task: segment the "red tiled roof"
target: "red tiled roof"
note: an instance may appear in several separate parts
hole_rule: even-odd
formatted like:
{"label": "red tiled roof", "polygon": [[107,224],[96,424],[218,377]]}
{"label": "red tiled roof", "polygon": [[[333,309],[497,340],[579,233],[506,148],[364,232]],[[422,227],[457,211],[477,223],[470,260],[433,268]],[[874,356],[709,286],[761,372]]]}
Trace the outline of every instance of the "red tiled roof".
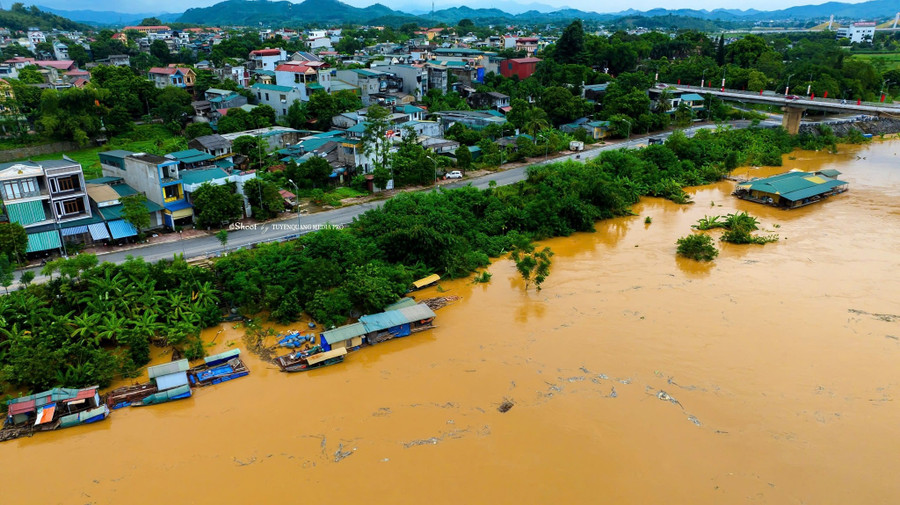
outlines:
{"label": "red tiled roof", "polygon": [[511,61],[522,64],[523,63],[536,63],[542,61],[541,59],[537,58],[530,57],[528,58],[520,58],[512,59],[508,60]]}
{"label": "red tiled roof", "polygon": [[296,64],[281,64],[276,67],[274,71],[279,71],[301,73],[306,73],[312,70],[309,66]]}
{"label": "red tiled roof", "polygon": [[157,74],[174,75],[178,69],[176,68],[155,67],[150,69],[149,74]]}
{"label": "red tiled roof", "polygon": [[91,74],[87,71],[78,69],[75,69],[68,71],[63,75],[70,76],[84,76],[89,75]]}
{"label": "red tiled roof", "polygon": [[45,67],[51,67],[59,70],[63,70],[68,69],[74,66],[74,61],[70,60],[50,60],[46,61],[35,62],[40,66]]}
{"label": "red tiled roof", "polygon": [[281,55],[281,49],[273,49],[267,48],[265,49],[255,50],[250,53],[251,55],[268,56]]}
{"label": "red tiled roof", "polygon": [[85,86],[89,81],[86,79],[82,78],[78,78],[71,84],[76,87],[81,88]]}

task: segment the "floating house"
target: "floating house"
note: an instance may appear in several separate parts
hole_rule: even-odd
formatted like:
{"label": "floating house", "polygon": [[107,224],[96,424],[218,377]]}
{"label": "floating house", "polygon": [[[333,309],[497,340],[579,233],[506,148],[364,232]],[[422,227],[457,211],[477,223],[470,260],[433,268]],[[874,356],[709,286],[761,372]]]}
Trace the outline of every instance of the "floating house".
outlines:
{"label": "floating house", "polygon": [[0,441],[7,440],[30,434],[36,431],[48,431],[101,421],[109,415],[109,409],[101,401],[97,386],[81,389],[57,388],[35,394],[7,401],[8,411],[3,427],[0,431]]}
{"label": "floating house", "polygon": [[733,195],[743,199],[787,209],[797,208],[817,202],[830,196],[844,192],[848,189],[848,183],[837,179],[840,174],[838,170],[823,170],[814,172],[793,171],[766,178],[751,180],[737,184]]}
{"label": "floating house", "polygon": [[357,349],[364,343],[372,345],[394,338],[404,337],[416,332],[432,328],[435,313],[425,304],[421,303],[384,312],[360,317],[359,322],[326,331],[320,334],[320,344],[325,351],[337,348]]}

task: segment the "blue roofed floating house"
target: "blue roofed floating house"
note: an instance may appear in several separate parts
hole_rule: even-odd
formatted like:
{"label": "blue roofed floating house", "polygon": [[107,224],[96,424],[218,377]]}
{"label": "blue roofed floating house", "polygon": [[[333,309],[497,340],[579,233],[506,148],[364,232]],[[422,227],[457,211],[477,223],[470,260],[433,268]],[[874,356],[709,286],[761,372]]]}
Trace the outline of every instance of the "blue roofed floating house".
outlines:
{"label": "blue roofed floating house", "polygon": [[335,348],[345,347],[351,350],[359,348],[364,342],[371,345],[395,338],[404,337],[416,332],[432,328],[435,314],[426,304],[422,303],[411,305],[404,301],[400,307],[380,313],[363,316],[359,318],[359,322],[326,331],[320,333],[320,344],[325,352]]}
{"label": "blue roofed floating house", "polygon": [[836,178],[841,173],[836,170],[824,170],[815,172],[793,171],[766,178],[752,180],[738,183],[733,193],[738,198],[788,209],[800,207],[818,202],[827,197],[847,191],[849,184]]}

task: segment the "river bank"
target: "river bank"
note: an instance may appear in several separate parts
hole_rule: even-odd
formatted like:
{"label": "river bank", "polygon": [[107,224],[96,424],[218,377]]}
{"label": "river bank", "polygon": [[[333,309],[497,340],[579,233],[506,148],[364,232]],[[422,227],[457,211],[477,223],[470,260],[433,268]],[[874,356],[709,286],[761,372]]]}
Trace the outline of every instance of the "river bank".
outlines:
{"label": "river bank", "polygon": [[[794,151],[779,169],[741,167],[736,173],[762,177],[790,169],[838,168],[851,191],[815,205],[788,212],[731,198],[730,181],[689,189],[694,205],[679,205],[657,198],[645,198],[632,208],[636,215],[598,222],[596,231],[541,242],[555,250],[553,271],[541,292],[525,291],[512,262],[502,258],[490,265],[491,283],[474,285],[467,279],[445,282],[416,296],[458,295],[461,300],[437,312],[436,329],[348,355],[344,364],[302,374],[285,375],[247,354],[251,376],[198,392],[195,398],[150,408],[116,412],[107,422],[0,444],[0,457],[8,462],[6,494],[11,502],[82,503],[148,503],[166,499],[202,503],[244,500],[267,503],[292,499],[405,503],[594,503],[605,501],[620,503],[888,503],[900,493],[891,443],[900,416],[897,323],[882,317],[900,313],[900,280],[896,252],[900,247],[900,173],[896,170],[898,142],[842,146],[839,154]],[[716,261],[706,265],[675,257],[675,242],[702,216],[747,210],[782,240],[763,246],[724,246]],[[204,331],[211,353],[242,345],[243,330],[232,323]],[[59,454],[85,454],[85,463],[74,465]],[[507,399],[514,406],[503,414],[497,408]]]}

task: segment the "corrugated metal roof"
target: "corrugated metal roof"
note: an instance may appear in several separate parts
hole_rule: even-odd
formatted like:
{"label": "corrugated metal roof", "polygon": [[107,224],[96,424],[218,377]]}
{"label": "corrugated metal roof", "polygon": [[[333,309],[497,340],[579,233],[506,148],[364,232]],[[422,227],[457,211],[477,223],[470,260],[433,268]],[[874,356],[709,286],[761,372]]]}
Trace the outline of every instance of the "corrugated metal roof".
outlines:
{"label": "corrugated metal roof", "polygon": [[307,358],[307,363],[311,365],[337,357],[347,355],[347,350],[343,347],[331,350],[316,354],[311,356]]}
{"label": "corrugated metal roof", "polygon": [[209,356],[204,358],[204,362],[208,363],[211,362],[228,359],[239,356],[240,354],[240,349],[235,348],[215,355]]}
{"label": "corrugated metal roof", "polygon": [[138,194],[136,190],[130,186],[126,184],[114,184],[110,186],[120,197],[132,196],[130,195]]}
{"label": "corrugated metal roof", "polygon": [[367,332],[365,326],[360,322],[359,322],[343,326],[330,330],[321,333],[321,337],[329,344],[333,344],[351,339],[363,335]]}
{"label": "corrugated metal roof", "polygon": [[396,310],[389,311],[377,314],[367,315],[360,317],[360,321],[365,327],[366,333],[377,331],[405,324],[412,322],[435,317],[434,313],[426,304],[417,304],[417,305]]}
{"label": "corrugated metal roof", "polygon": [[413,283],[414,288],[419,289],[423,287],[436,282],[440,280],[440,276],[436,274],[431,275],[426,277],[418,280]]}
{"label": "corrugated metal roof", "polygon": [[780,195],[781,197],[790,201],[795,201],[826,193],[836,187],[847,184],[846,182],[838,180],[833,180],[807,188]]}
{"label": "corrugated metal roof", "polygon": [[181,386],[189,383],[188,382],[187,373],[183,371],[158,376],[154,379],[157,385],[157,388],[161,391]]}
{"label": "corrugated metal roof", "polygon": [[18,223],[24,226],[43,221],[48,219],[43,207],[41,199],[32,201],[17,203],[7,203],[5,206],[10,222]]}
{"label": "corrugated metal roof", "polygon": [[94,223],[96,224],[87,225],[92,238],[94,241],[103,240],[110,238],[110,236],[105,223]]}
{"label": "corrugated metal roof", "polygon": [[400,299],[400,300],[389,305],[384,308],[384,311],[388,311],[395,310],[405,307],[416,305],[416,301],[412,298],[409,297],[405,297]]}
{"label": "corrugated metal roof", "polygon": [[62,234],[64,237],[76,235],[88,232],[88,225],[83,225],[74,227],[66,228],[62,230]]}
{"label": "corrugated metal roof", "polygon": [[704,99],[703,97],[698,94],[694,93],[689,93],[679,96],[682,101],[694,102],[695,101],[703,101]]}
{"label": "corrugated metal roof", "polygon": [[182,181],[186,185],[200,184],[218,179],[223,179],[228,177],[228,175],[225,171],[218,167],[209,168],[184,170],[180,173]]}
{"label": "corrugated metal roof", "polygon": [[28,242],[26,252],[34,252],[60,248],[61,246],[60,236],[58,231],[53,230],[28,235]]}
{"label": "corrugated metal roof", "polygon": [[16,415],[29,412],[36,410],[36,404],[34,398],[26,401],[10,404],[8,410],[8,415]]}
{"label": "corrugated metal roof", "polygon": [[189,368],[189,364],[187,359],[182,359],[180,360],[160,365],[148,367],[148,378],[152,379],[156,377],[183,371],[186,372]]}
{"label": "corrugated metal roof", "polygon": [[113,239],[118,239],[125,238],[137,235],[137,231],[133,225],[123,220],[119,219],[120,220],[109,221],[107,224],[110,230]]}
{"label": "corrugated metal roof", "polygon": [[192,207],[190,203],[185,200],[181,200],[165,204],[165,209],[172,212],[187,209]]}

